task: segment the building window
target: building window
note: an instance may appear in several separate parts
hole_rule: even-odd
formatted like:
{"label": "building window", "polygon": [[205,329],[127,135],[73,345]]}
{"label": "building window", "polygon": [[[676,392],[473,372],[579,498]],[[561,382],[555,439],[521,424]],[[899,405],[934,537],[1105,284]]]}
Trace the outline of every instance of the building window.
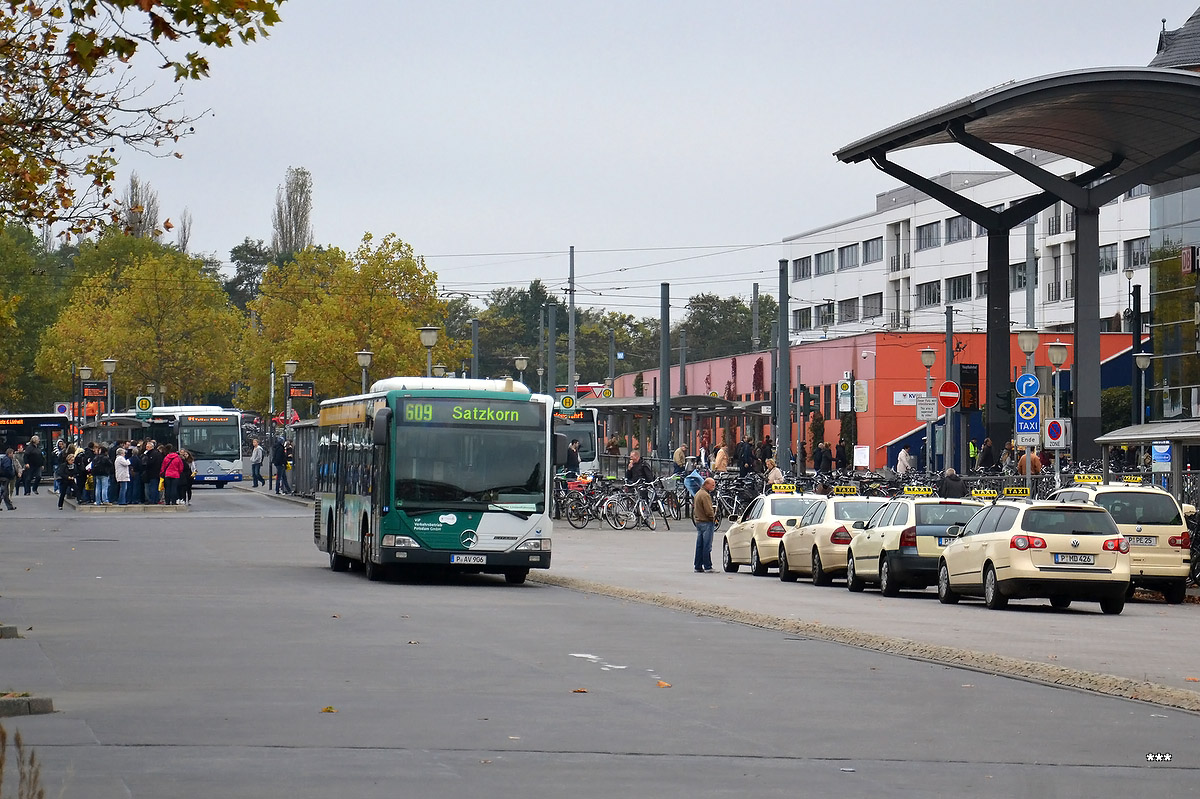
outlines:
{"label": "building window", "polygon": [[1126,192],[1126,199],[1131,199],[1144,196],[1150,193],[1150,190],[1148,186],[1144,184],[1140,184]]}
{"label": "building window", "polygon": [[838,302],[838,318],[841,323],[854,322],[858,320],[858,297],[850,299],[844,300]]}
{"label": "building window", "polygon": [[792,316],[792,322],[794,330],[808,330],[812,329],[812,308],[802,308],[793,311]]}
{"label": "building window", "polygon": [[[982,237],[986,236],[988,232],[987,229],[980,225],[976,225],[976,237]],[[1004,204],[1000,202],[1000,204],[989,207],[989,210],[998,213],[1002,212],[1004,209]]]}
{"label": "building window", "polygon": [[847,269],[859,266],[859,248],[857,243],[839,248],[837,252],[838,256],[838,270]]}
{"label": "building window", "polygon": [[882,261],[884,252],[882,236],[863,242],[863,254],[862,263],[867,264]]}
{"label": "building window", "polygon": [[1118,272],[1118,256],[1117,245],[1115,244],[1104,245],[1099,248],[1099,270],[1100,274],[1109,274]]}
{"label": "building window", "polygon": [[[1009,277],[1010,285],[1010,291],[1014,292],[1020,290],[1024,290],[1026,286],[1026,262],[1020,262],[1015,264],[1010,264],[1010,273]],[[1037,276],[1035,267],[1034,272],[1034,285],[1037,286]]]}
{"label": "building window", "polygon": [[835,324],[834,311],[834,303],[831,302],[816,306],[817,315],[816,324],[820,327],[827,327]]}
{"label": "building window", "polygon": [[915,249],[919,251],[932,248],[939,247],[941,243],[940,234],[940,222],[934,222],[929,224],[916,227],[916,242]]}
{"label": "building window", "polygon": [[986,270],[976,273],[976,298],[983,298],[987,296],[988,282],[988,274]]}
{"label": "building window", "polygon": [[922,308],[934,306],[941,303],[941,284],[939,280],[927,283],[917,285],[917,307]]}
{"label": "building window", "polygon": [[1149,237],[1130,240],[1125,242],[1125,252],[1126,264],[1136,268],[1149,265]]}
{"label": "building window", "polygon": [[965,217],[960,215],[951,218],[946,221],[946,237],[947,243],[952,243],[965,240],[971,238],[972,229],[970,220]]}
{"label": "building window", "polygon": [[865,295],[862,299],[862,317],[866,319],[883,316],[883,296],[881,292],[869,295]]}
{"label": "building window", "polygon": [[946,279],[946,292],[947,302],[958,302],[971,299],[971,274]]}
{"label": "building window", "polygon": [[811,256],[806,256],[792,261],[793,272],[792,279],[794,281],[812,278],[812,261]]}
{"label": "building window", "polygon": [[831,274],[835,272],[834,250],[818,253],[815,256],[816,275],[822,275]]}

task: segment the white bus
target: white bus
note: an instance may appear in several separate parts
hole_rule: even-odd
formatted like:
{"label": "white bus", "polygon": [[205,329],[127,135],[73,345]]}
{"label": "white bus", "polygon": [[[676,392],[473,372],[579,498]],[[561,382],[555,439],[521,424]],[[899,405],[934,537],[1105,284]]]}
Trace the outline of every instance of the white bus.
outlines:
{"label": "white bus", "polygon": [[563,434],[569,442],[575,439],[579,439],[580,472],[585,473],[599,471],[602,445],[599,439],[596,411],[594,408],[575,406],[566,410],[556,403],[553,413],[554,432]]}
{"label": "white bus", "polygon": [[229,483],[243,480],[241,445],[241,412],[208,404],[189,406],[160,406],[152,408],[148,419],[139,419],[132,413],[105,414],[87,426],[86,438],[107,442],[130,439],[150,439],[187,450],[192,454],[196,468],[195,484],[207,484],[222,488]]}

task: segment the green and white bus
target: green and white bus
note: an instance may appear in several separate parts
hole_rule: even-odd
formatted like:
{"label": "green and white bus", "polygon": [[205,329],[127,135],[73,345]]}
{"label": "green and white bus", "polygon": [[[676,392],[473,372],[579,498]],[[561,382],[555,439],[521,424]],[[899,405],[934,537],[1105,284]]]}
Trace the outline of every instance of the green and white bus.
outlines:
{"label": "green and white bus", "polygon": [[549,568],[551,556],[551,507],[554,464],[565,461],[567,439],[551,432],[553,400],[513,381],[445,378],[397,377],[377,381],[366,394],[322,401],[317,433],[314,540],[318,549],[329,554],[330,568],[339,572],[359,563],[369,580],[376,580],[395,566],[433,566],[468,572],[503,574],[509,583],[522,584],[531,568]]}

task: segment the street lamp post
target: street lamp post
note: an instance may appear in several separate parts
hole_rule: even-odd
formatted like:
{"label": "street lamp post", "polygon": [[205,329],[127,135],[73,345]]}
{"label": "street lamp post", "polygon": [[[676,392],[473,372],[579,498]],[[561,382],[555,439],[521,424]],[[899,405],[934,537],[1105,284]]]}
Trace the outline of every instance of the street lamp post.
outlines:
{"label": "street lamp post", "polygon": [[543,378],[545,373],[545,368],[539,365],[536,370],[538,375],[539,381],[539,394],[544,392]]}
{"label": "street lamp post", "polygon": [[[1048,359],[1053,367],[1054,399],[1054,416],[1058,419],[1060,412],[1060,370],[1067,358],[1067,345],[1057,341],[1047,345]],[[1054,459],[1055,483],[1056,487],[1061,486],[1060,448],[1055,448]]]}
{"label": "street lamp post", "polygon": [[514,357],[514,364],[519,373],[519,382],[523,382],[523,374],[529,363],[529,358],[524,355],[518,355]]}
{"label": "street lamp post", "polygon": [[102,360],[102,366],[106,376],[107,385],[106,390],[106,401],[105,412],[110,415],[113,411],[112,375],[115,371],[117,363],[117,359],[113,358],[107,358]]}
{"label": "street lamp post", "polygon": [[299,362],[292,359],[284,362],[285,378],[285,397],[284,420],[283,425],[285,439],[288,425],[290,424],[291,408],[290,383],[298,368]]}
{"label": "street lamp post", "polygon": [[[1134,356],[1135,363],[1141,374],[1139,397],[1139,423],[1144,425],[1146,422],[1146,408],[1145,371],[1150,367],[1152,360],[1152,353],[1140,352]],[[1144,444],[1139,451],[1139,466],[1144,458]]]}
{"label": "street lamp post", "polygon": [[81,427],[86,425],[87,419],[87,398],[84,389],[83,383],[91,379],[93,370],[89,367],[85,365],[78,368],[78,372],[80,379],[80,392],[83,417],[83,424]]}
{"label": "street lamp post", "polygon": [[366,395],[368,383],[368,370],[372,362],[373,356],[373,352],[365,349],[355,353],[357,362],[361,369],[361,393]]}
{"label": "street lamp post", "polygon": [[[1024,329],[1017,332],[1018,346],[1026,356],[1026,374],[1034,374],[1034,354],[1037,348],[1039,340],[1039,335],[1036,330]],[[1026,469],[1026,487],[1032,499],[1032,455],[1029,447],[1025,447]]]}
{"label": "street lamp post", "polygon": [[[926,369],[926,397],[932,397],[932,381],[931,370],[936,360],[936,350],[926,347],[920,351],[921,362]],[[933,432],[933,422],[927,419],[926,424],[926,473],[931,474],[933,470],[933,451],[934,447]]]}
{"label": "street lamp post", "polygon": [[426,377],[432,377],[432,350],[436,344],[441,328],[436,326],[424,326],[417,329],[419,333],[420,341],[421,345],[425,347],[427,351],[427,362]]}

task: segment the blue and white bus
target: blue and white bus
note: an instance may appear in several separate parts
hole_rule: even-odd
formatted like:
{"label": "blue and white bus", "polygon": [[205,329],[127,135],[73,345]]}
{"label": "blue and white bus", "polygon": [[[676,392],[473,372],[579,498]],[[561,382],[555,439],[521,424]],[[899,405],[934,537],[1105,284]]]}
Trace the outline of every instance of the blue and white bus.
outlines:
{"label": "blue and white bus", "polygon": [[241,445],[241,412],[212,405],[160,406],[152,408],[148,419],[139,419],[132,413],[105,414],[86,428],[85,438],[106,442],[131,439],[150,439],[187,450],[192,454],[196,469],[194,484],[207,484],[222,488],[230,482],[239,482],[243,479]]}
{"label": "blue and white bus", "polygon": [[314,542],[336,572],[360,564],[368,579],[378,580],[386,570],[400,566],[434,566],[467,572],[503,574],[509,583],[523,584],[530,569],[550,567],[552,480],[555,462],[565,462],[567,438],[551,433],[552,400],[512,380],[397,377],[376,381],[369,393],[323,401],[320,408],[316,472]]}

